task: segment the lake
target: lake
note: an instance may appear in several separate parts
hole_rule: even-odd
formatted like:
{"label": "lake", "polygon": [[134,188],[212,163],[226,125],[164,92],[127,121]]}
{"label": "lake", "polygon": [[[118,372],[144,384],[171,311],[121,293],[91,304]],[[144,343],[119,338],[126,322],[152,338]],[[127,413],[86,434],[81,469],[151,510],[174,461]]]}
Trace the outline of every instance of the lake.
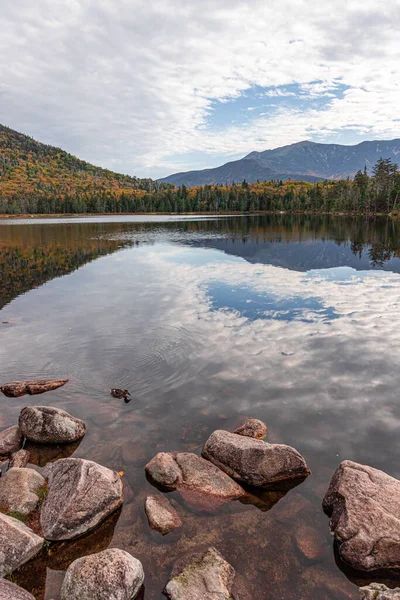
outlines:
{"label": "lake", "polygon": [[[213,544],[236,569],[238,578],[253,600],[357,600],[360,577],[347,571],[335,555],[328,519],[320,506],[335,468],[345,458],[372,466],[399,478],[398,442],[400,431],[400,224],[384,219],[373,220],[306,216],[273,215],[248,217],[105,217],[0,221],[0,382],[39,377],[70,377],[67,386],[36,398],[1,399],[0,428],[15,424],[22,407],[35,404],[57,406],[86,421],[88,432],[80,444],[64,447],[31,447],[33,463],[40,466],[64,456],[84,457],[123,473],[127,491],[124,508],[83,539],[51,546],[15,574],[15,581],[33,593],[37,600],[58,600],[64,571],[77,557],[109,547],[123,548],[141,560],[146,574],[144,600],[160,600],[176,557]],[[184,519],[181,539],[152,533],[144,513],[144,497],[156,491],[145,478],[144,466],[159,450],[199,452],[214,429],[234,430],[248,417],[261,418],[268,426],[267,441],[292,445],[304,455],[313,475],[286,494],[275,492],[264,493],[251,504],[233,502],[209,513],[187,504],[177,492],[168,495]],[[128,404],[109,396],[110,387],[128,388],[133,398]]]}

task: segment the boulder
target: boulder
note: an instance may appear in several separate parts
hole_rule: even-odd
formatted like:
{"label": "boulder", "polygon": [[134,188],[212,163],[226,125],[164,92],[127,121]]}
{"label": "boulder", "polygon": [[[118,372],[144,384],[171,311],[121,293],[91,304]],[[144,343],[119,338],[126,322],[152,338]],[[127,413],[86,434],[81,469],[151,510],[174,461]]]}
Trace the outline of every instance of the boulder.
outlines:
{"label": "boulder", "polygon": [[136,598],[144,580],[144,574],[141,562],[123,550],[117,549],[108,549],[102,552],[77,559],[69,567],[66,572],[61,591],[61,600],[132,600]]}
{"label": "boulder", "polygon": [[19,449],[22,443],[23,437],[18,426],[12,426],[0,432],[0,456],[9,454]]}
{"label": "boulder", "polygon": [[235,572],[233,568],[214,547],[210,547],[205,551],[191,554],[176,562],[173,568],[170,580],[165,588],[165,593],[170,600],[230,600],[233,581],[235,576]]}
{"label": "boulder", "polygon": [[23,468],[27,466],[27,465],[30,461],[31,456],[29,451],[27,450],[22,449],[12,454],[11,457],[9,465],[10,468]]}
{"label": "boulder", "polygon": [[171,505],[167,498],[159,494],[148,496],[145,501],[145,511],[150,527],[154,530],[164,535],[182,526],[182,522],[176,510]]}
{"label": "boulder", "polygon": [[187,503],[202,510],[213,510],[225,502],[246,496],[245,490],[222,471],[210,462],[192,453],[177,453],[166,456],[164,452],[162,457],[156,455],[146,467],[147,473],[156,473],[157,481],[162,489],[177,489],[182,495]]}
{"label": "boulder", "polygon": [[85,423],[81,420],[60,409],[52,407],[35,406],[33,407],[26,407],[21,411],[19,419],[19,425],[22,435],[30,441],[43,444],[59,444],[70,443],[80,439],[85,435],[86,431]]}
{"label": "boulder", "polygon": [[304,458],[298,451],[288,445],[272,444],[259,440],[217,429],[210,437],[203,448],[202,456],[212,462],[220,469],[238,481],[256,487],[267,488],[275,484],[286,483],[307,477],[310,473]]}
{"label": "boulder", "polygon": [[267,432],[267,428],[265,424],[261,421],[257,419],[247,419],[244,424],[233,432],[233,433],[244,436],[249,437],[256,439],[262,439],[266,436]]}
{"label": "boulder", "polygon": [[64,385],[68,382],[68,379],[50,380],[43,379],[45,380],[34,380],[14,381],[3,385],[0,389],[1,392],[8,397],[20,397],[27,394],[30,395],[37,395],[45,392],[54,390]]}
{"label": "boulder", "polygon": [[336,539],[339,557],[355,569],[361,571],[384,571],[388,573],[400,568],[400,481],[379,470],[350,461],[344,460],[335,472],[323,502],[324,511],[330,516],[330,528]]}
{"label": "boulder", "polygon": [[67,458],[60,460],[53,464],[49,472],[48,489],[48,494],[41,510],[41,525],[44,537],[50,541],[73,539],[92,529],[111,513],[117,509],[123,503],[123,486],[119,474],[94,462],[82,459]]}
{"label": "boulder", "polygon": [[32,469],[26,468],[17,468],[15,467],[8,470],[4,476],[0,478],[0,505],[6,507],[9,512],[19,513],[23,515],[27,515],[35,509],[39,501],[38,490],[46,484],[45,480],[39,473]]}
{"label": "boulder", "polygon": [[5,579],[0,579],[0,600],[36,600],[32,595],[22,588],[16,585]]}
{"label": "boulder", "polygon": [[365,587],[360,588],[360,600],[400,600],[400,588],[391,589],[382,584],[373,583]]}
{"label": "boulder", "polygon": [[44,540],[36,534],[24,524],[18,520],[0,513],[0,577],[4,577],[28,561],[39,552],[42,547]]}

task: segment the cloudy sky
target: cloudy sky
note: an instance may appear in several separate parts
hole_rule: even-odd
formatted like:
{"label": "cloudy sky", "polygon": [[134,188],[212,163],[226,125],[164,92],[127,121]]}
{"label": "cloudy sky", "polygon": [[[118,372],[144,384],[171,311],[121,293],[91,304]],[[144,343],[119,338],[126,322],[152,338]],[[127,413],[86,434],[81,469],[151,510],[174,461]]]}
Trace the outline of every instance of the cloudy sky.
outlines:
{"label": "cloudy sky", "polygon": [[43,141],[63,148],[91,162],[126,173],[157,178],[176,171],[215,166],[249,153],[308,139],[349,144],[369,139],[400,137],[400,46],[399,42],[400,0],[387,0],[383,5],[370,0],[151,0],[12,0],[0,0],[1,12],[0,57],[0,122]]}

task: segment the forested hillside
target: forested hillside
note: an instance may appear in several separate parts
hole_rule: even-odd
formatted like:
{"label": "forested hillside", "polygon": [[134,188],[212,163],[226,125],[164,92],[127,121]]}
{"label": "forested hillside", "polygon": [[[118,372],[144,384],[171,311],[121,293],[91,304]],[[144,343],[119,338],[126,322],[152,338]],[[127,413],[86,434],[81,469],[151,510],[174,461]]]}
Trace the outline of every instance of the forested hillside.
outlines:
{"label": "forested hillside", "polygon": [[327,180],[316,183],[280,180],[227,185],[212,185],[190,188],[127,176],[93,166],[57,148],[39,143],[30,138],[0,125],[0,213],[7,214],[95,213],[154,212],[180,213],[189,212],[252,212],[259,211],[320,212],[333,213],[338,212],[362,214],[391,213],[400,211],[400,173],[397,165],[389,158],[379,158],[370,176],[366,170],[357,172],[353,180]]}

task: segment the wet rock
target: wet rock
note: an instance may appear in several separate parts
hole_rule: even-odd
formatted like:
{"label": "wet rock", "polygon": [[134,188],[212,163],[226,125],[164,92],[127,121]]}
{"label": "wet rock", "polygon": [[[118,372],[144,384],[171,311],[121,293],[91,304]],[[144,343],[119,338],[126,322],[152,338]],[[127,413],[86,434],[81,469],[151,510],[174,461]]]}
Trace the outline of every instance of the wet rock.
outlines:
{"label": "wet rock", "polygon": [[388,571],[400,568],[400,481],[374,468],[346,460],[339,465],[332,479],[328,490],[323,501],[323,508],[330,517],[330,528],[335,537],[340,558],[354,569],[361,571]]}
{"label": "wet rock", "polygon": [[151,460],[146,466],[145,469],[146,473],[151,481],[152,482],[161,488],[170,491],[175,490],[177,486],[182,480],[182,475],[180,469],[174,459],[173,455],[170,453],[161,452],[156,455]]}
{"label": "wet rock", "polygon": [[33,407],[26,407],[21,411],[19,419],[19,425],[22,435],[30,441],[43,444],[49,444],[70,443],[80,439],[85,435],[86,431],[85,423],[81,420],[60,409],[52,407],[35,406]]}
{"label": "wet rock", "polygon": [[203,449],[202,455],[223,471],[238,481],[257,487],[269,487],[274,484],[291,481],[298,479],[303,479],[309,475],[310,471],[307,466],[305,460],[298,451],[289,446],[277,444],[270,444],[260,440],[234,434],[221,430],[217,430],[208,439]]}
{"label": "wet rock", "polygon": [[145,505],[145,511],[150,527],[163,535],[165,535],[182,526],[182,522],[176,510],[171,505],[167,498],[159,494],[157,495],[151,495],[146,498]]}
{"label": "wet rock", "polygon": [[235,572],[233,568],[214,547],[210,547],[205,551],[191,554],[176,562],[173,568],[170,580],[165,588],[165,593],[170,600],[230,600],[233,581],[235,576]]}
{"label": "wet rock", "polygon": [[312,561],[320,560],[326,553],[328,548],[325,539],[319,534],[318,530],[311,526],[303,523],[296,528],[294,535],[297,547],[300,552],[307,560]]}
{"label": "wet rock", "polygon": [[27,450],[22,449],[12,454],[11,457],[9,465],[10,468],[23,468],[27,466],[27,465],[30,461],[30,452]]}
{"label": "wet rock", "polygon": [[11,453],[19,449],[21,445],[23,438],[20,430],[18,426],[12,426],[0,432],[0,455],[6,455]]}
{"label": "wet rock", "polygon": [[233,433],[244,436],[249,437],[256,439],[262,439],[266,436],[267,432],[267,428],[265,424],[261,421],[257,419],[247,419],[244,424],[233,432]]}
{"label": "wet rock", "polygon": [[102,552],[81,558],[72,563],[68,569],[61,590],[61,600],[132,600],[136,598],[144,580],[144,574],[141,562],[123,550],[115,549],[109,549]]}
{"label": "wet rock", "polygon": [[0,388],[1,392],[8,397],[20,397],[24,395],[37,395],[45,392],[54,390],[65,385],[68,381],[68,379],[51,380],[42,379],[44,380],[34,380],[16,381],[5,384]]}
{"label": "wet rock", "polygon": [[360,600],[400,600],[400,588],[391,589],[382,584],[374,583],[365,587],[360,588]]}
{"label": "wet rock", "polygon": [[201,510],[213,510],[225,502],[241,498],[246,495],[245,490],[222,471],[210,462],[192,453],[183,453],[167,454],[157,455],[146,467],[146,471],[151,473],[151,479],[161,484],[161,488],[170,490],[177,489],[182,495],[187,503]]}
{"label": "wet rock", "polygon": [[0,513],[0,577],[4,577],[28,561],[39,552],[42,547],[44,540],[38,536],[24,524],[18,520]]}
{"label": "wet rock", "polygon": [[67,458],[58,461],[52,465],[49,476],[48,487],[48,495],[42,507],[41,514],[41,525],[44,537],[49,540],[64,540],[76,538],[98,525],[101,521],[120,506],[123,501],[123,486],[119,474],[94,462],[82,459]]}
{"label": "wet rock", "polygon": [[5,579],[0,579],[0,600],[36,600],[32,595],[22,588],[16,585]]}
{"label": "wet rock", "polygon": [[141,443],[128,441],[122,445],[122,460],[124,464],[143,464],[145,461],[145,455]]}
{"label": "wet rock", "polygon": [[46,484],[45,479],[33,469],[25,468],[10,468],[0,480],[0,505],[6,507],[9,512],[19,513],[23,515],[27,515],[35,509],[39,501],[38,490]]}

